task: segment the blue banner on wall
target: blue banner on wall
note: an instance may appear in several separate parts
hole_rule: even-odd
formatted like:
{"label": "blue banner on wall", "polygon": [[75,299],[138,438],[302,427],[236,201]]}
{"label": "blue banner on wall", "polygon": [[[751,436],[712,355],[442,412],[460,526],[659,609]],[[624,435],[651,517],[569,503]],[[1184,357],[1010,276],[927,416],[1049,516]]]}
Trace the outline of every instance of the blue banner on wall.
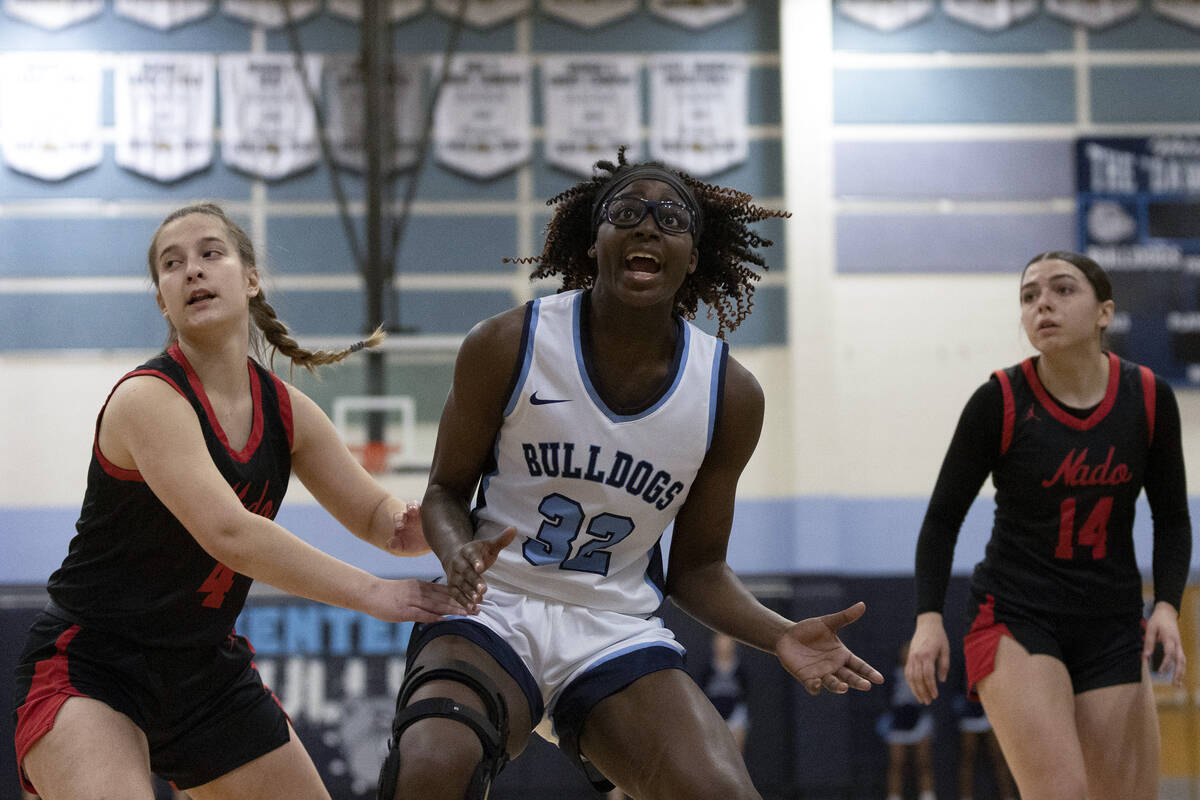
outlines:
{"label": "blue banner on wall", "polygon": [[1184,387],[1200,386],[1200,137],[1164,136],[1156,137],[1088,137],[1076,141],[1077,219],[1080,248],[1110,272],[1118,313],[1109,331],[1109,347],[1121,356],[1149,367],[1174,385]]}

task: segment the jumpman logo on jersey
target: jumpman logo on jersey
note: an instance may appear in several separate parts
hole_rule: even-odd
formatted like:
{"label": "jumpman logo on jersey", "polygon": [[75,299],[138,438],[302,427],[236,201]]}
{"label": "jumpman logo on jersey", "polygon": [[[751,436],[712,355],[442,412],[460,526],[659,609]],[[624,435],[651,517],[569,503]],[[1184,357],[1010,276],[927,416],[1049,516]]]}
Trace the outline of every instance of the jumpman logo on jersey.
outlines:
{"label": "jumpman logo on jersey", "polygon": [[1031,420],[1040,421],[1040,417],[1036,413],[1036,409],[1034,405],[1030,404],[1024,417],[1023,416],[1023,421],[1027,421]]}
{"label": "jumpman logo on jersey", "polygon": [[539,398],[536,391],[530,396],[530,403],[533,405],[538,405],[569,402],[571,398],[557,399],[547,399]]}

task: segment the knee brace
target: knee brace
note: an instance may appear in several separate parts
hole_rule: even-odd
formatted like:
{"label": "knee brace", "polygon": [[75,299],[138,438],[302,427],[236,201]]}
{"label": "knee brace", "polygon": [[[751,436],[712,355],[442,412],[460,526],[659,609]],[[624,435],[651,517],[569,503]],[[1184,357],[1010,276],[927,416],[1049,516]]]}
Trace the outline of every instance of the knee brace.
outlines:
{"label": "knee brace", "polygon": [[[400,770],[400,737],[405,729],[419,720],[430,718],[448,718],[464,724],[474,732],[482,745],[483,756],[472,777],[464,800],[484,800],[492,782],[507,762],[508,710],[504,696],[487,675],[467,662],[456,660],[439,667],[417,666],[407,674],[397,698],[397,707],[388,744],[388,753],[380,773],[378,800],[393,800]],[[427,698],[408,705],[408,701],[417,688],[431,680],[448,680],[463,684],[477,695],[484,705],[486,716],[449,698]]]}

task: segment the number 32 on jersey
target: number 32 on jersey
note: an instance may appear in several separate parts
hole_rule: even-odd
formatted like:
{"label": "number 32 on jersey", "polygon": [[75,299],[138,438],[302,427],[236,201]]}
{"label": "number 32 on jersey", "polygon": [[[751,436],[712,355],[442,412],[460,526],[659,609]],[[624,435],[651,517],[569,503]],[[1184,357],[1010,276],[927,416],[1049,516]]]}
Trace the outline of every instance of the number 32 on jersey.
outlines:
{"label": "number 32 on jersey", "polygon": [[[629,517],[602,512],[587,520],[579,503],[559,493],[553,493],[543,498],[537,508],[544,519],[535,537],[526,540],[522,549],[525,559],[535,566],[557,564],[560,569],[607,575],[611,556],[609,550],[632,533],[635,526]],[[593,538],[583,543],[572,556],[573,545],[586,523],[586,535]]]}

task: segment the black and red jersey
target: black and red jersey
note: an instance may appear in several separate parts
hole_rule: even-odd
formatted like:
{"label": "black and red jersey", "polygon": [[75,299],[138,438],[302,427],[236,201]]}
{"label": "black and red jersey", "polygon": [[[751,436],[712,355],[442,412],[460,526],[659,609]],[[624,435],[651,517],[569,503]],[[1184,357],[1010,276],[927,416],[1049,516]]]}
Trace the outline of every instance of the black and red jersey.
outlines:
{"label": "black and red jersey", "polygon": [[[86,626],[102,627],[128,639],[153,647],[188,647],[217,644],[230,634],[252,580],[226,567],[208,554],[152,492],[138,471],[122,469],[109,462],[99,450],[98,435],[104,408],[98,415],[85,496],[67,557],[47,582],[55,612]],[[195,372],[177,344],[121,378],[148,375],[166,381],[194,406],[212,460],[247,509],[273,519],[285,494],[291,469],[292,413],[287,387],[269,371],[248,358],[254,417],[250,437],[241,451],[232,450]]]}
{"label": "black and red jersey", "polygon": [[1110,355],[1109,383],[1102,401],[1095,408],[1080,410],[1063,407],[1041,386],[1034,358],[995,373],[967,405],[943,467],[923,525],[917,551],[918,611],[941,610],[955,539],[965,513],[989,471],[996,489],[994,525],[983,561],[975,567],[973,587],[1040,613],[1095,615],[1141,610],[1142,580],[1134,550],[1133,527],[1137,497],[1145,485],[1154,519],[1154,570],[1156,597],[1178,605],[1189,567],[1191,538],[1179,432],[1178,410],[1169,387],[1147,369]]}
{"label": "black and red jersey", "polygon": [[1042,387],[1031,359],[996,374],[1005,401],[1000,453],[992,473],[997,498],[994,525],[984,561],[976,568],[975,585],[1013,602],[1022,600],[1063,612],[1090,612],[1098,608],[1142,608],[1141,579],[1134,554],[1132,532],[1136,501],[1143,484],[1148,450],[1154,434],[1155,384],[1153,373],[1110,354],[1109,382],[1103,401],[1084,419],[1065,411]]}

